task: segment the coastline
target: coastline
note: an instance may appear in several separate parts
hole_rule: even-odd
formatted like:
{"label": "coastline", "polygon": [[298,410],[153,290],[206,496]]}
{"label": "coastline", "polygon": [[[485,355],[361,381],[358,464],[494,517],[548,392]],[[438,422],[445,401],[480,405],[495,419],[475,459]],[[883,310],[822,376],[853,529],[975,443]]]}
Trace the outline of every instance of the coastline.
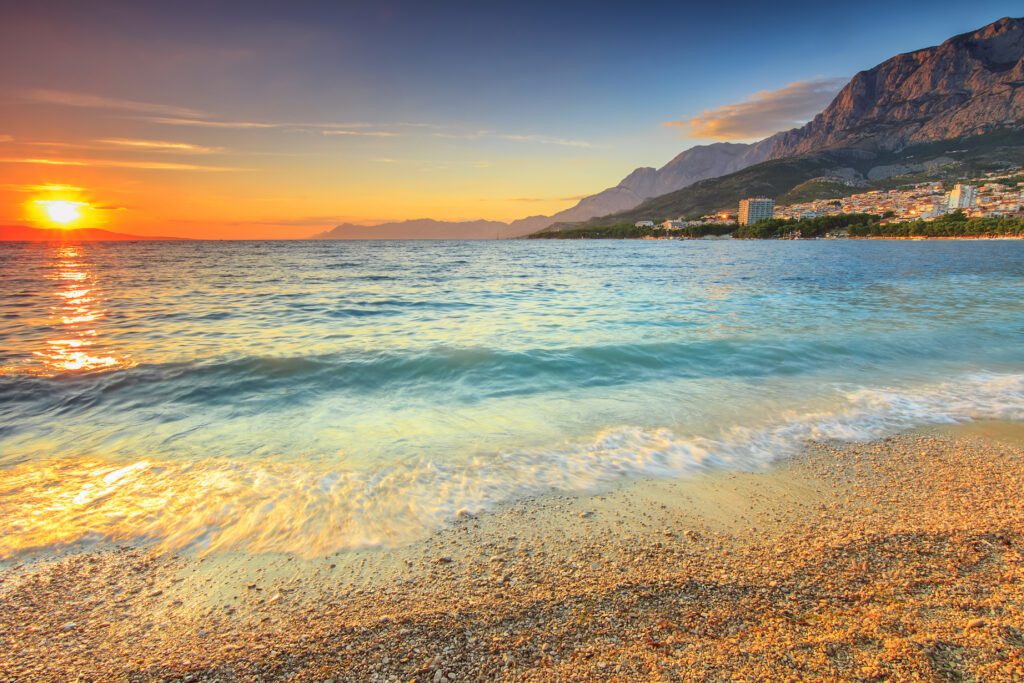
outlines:
{"label": "coastline", "polygon": [[363,551],[305,561],[285,556],[167,556],[128,546],[13,564],[0,572],[0,680],[112,679],[199,680],[550,680],[863,678],[926,678],[1010,679],[1024,675],[1024,536],[1024,424],[978,423],[952,428],[932,428],[866,444],[810,444],[804,454],[760,472],[714,471],[682,480],[636,480],[599,495],[554,495],[519,501],[475,518],[467,518],[419,543],[392,550]]}

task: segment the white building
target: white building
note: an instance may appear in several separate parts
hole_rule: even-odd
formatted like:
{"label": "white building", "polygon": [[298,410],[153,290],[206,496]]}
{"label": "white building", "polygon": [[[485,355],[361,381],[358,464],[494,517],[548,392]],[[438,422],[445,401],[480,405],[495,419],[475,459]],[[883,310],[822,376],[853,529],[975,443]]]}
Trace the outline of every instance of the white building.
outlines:
{"label": "white building", "polygon": [[742,199],[739,204],[739,214],[738,223],[741,225],[750,225],[763,220],[768,220],[773,217],[774,207],[774,200],[762,197]]}
{"label": "white building", "polygon": [[686,227],[687,223],[682,220],[670,220],[663,221],[660,225],[660,227],[665,230],[678,230]]}
{"label": "white building", "polygon": [[643,221],[638,221],[634,224],[636,228],[643,228],[654,227],[654,222],[649,220],[641,220]]}
{"label": "white building", "polygon": [[977,189],[974,185],[956,184],[948,197],[948,206],[949,210],[965,209],[974,207],[977,202]]}

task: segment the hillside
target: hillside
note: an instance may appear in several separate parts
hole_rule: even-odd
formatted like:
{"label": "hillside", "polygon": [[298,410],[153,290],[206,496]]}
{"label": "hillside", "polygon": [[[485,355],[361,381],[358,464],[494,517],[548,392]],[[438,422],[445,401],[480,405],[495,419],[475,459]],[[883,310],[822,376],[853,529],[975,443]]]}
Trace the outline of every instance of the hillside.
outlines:
{"label": "hillside", "polygon": [[[1006,129],[979,136],[911,146],[898,152],[869,152],[862,150],[835,150],[785,159],[764,162],[729,175],[700,182],[681,190],[648,200],[634,209],[576,224],[556,224],[543,232],[580,229],[584,227],[609,226],[641,220],[661,220],[683,216],[694,217],[723,210],[735,211],[739,200],[744,197],[762,195],[784,199],[788,193],[800,194],[799,198],[791,201],[844,196],[868,188],[934,179],[951,180],[976,172],[1024,164],[1024,130]],[[851,185],[818,178],[842,178]]]}
{"label": "hillside", "polygon": [[68,229],[41,229],[18,225],[0,226],[0,241],[29,241],[50,242],[83,241],[177,241],[186,239],[182,238],[156,236],[145,236],[120,233],[94,228]]}

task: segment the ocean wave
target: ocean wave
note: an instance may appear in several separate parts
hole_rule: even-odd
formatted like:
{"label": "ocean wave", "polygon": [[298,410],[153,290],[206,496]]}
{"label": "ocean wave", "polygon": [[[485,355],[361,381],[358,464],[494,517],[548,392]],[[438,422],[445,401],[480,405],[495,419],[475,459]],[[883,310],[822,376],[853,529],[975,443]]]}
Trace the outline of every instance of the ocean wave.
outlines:
{"label": "ocean wave", "polygon": [[736,338],[691,341],[588,345],[546,349],[510,350],[438,346],[418,351],[365,351],[293,357],[242,356],[190,362],[137,365],[108,372],[69,373],[53,377],[0,373],[0,431],[31,416],[66,417],[99,408],[125,410],[157,405],[221,406],[229,399],[242,411],[265,411],[277,405],[300,405],[328,394],[357,396],[388,392],[406,397],[430,397],[443,393],[449,400],[474,402],[490,398],[539,394],[558,390],[625,385],[653,379],[752,378],[799,375],[833,367],[873,369],[881,364],[915,359],[926,353],[931,360],[956,359],[970,341],[949,335],[937,340],[934,335],[890,334],[881,339],[867,336],[824,340],[812,337],[792,339]]}
{"label": "ocean wave", "polygon": [[184,462],[149,459],[117,463],[97,458],[66,458],[22,464],[0,470],[0,559],[30,551],[75,543],[145,539],[166,550],[288,552],[308,557],[350,549],[401,544],[420,538],[454,519],[461,511],[480,512],[511,499],[557,491],[596,491],[617,481],[638,477],[678,477],[709,468],[756,470],[795,453],[810,440],[866,441],[918,426],[986,419],[1024,421],[1024,374],[971,375],[955,381],[912,387],[854,387],[838,390],[835,408],[823,412],[782,414],[770,424],[733,426],[714,434],[685,435],[669,429],[607,428],[586,441],[460,459],[399,461],[364,470],[274,462],[213,459]]}

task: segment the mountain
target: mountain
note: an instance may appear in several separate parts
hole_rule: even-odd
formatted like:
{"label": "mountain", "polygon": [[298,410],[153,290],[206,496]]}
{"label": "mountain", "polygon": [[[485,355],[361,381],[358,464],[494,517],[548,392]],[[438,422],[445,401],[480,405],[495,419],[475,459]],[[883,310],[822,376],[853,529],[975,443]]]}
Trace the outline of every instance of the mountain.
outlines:
{"label": "mountain", "polygon": [[[854,76],[824,111],[803,127],[776,134],[749,147],[743,158],[759,161],[733,173],[728,173],[647,200],[630,208],[587,221],[584,226],[611,225],[632,220],[696,215],[734,207],[741,197],[761,194],[779,198],[799,187],[840,191],[842,185],[878,183],[892,177],[966,167],[976,169],[1024,163],[1024,19],[1003,18],[978,30],[953,37],[940,45],[899,55]],[[552,231],[579,227],[562,221],[546,228]]]}
{"label": "mountain", "polygon": [[761,195],[780,198],[790,195],[794,201],[845,196],[868,189],[929,180],[953,181],[983,171],[1024,165],[1024,130],[1002,129],[982,135],[910,146],[897,152],[870,153],[854,149],[836,149],[763,162],[729,175],[702,181],[681,190],[652,198],[629,210],[579,223],[561,223],[549,226],[542,233],[630,224],[638,220],[656,220],[681,216],[693,217],[725,210],[735,212],[739,198]]}
{"label": "mountain", "polygon": [[[369,226],[346,223],[337,226],[330,230],[314,235],[311,239],[351,240],[396,239],[492,239],[519,236],[510,234],[509,225],[503,222],[483,220],[459,222],[451,222],[428,219],[416,219]],[[530,231],[530,226],[526,226],[521,234]]]}
{"label": "mountain", "polygon": [[614,187],[584,198],[574,206],[550,216],[552,222],[573,222],[630,209],[647,199],[680,189],[702,180],[728,174],[742,169],[766,159],[770,148],[760,143],[754,144],[730,143],[721,142],[693,147],[681,153],[659,169],[648,167],[637,168]]}
{"label": "mountain", "polygon": [[144,236],[113,232],[95,228],[65,229],[40,229],[17,225],[0,226],[0,241],[43,241],[47,242],[70,241],[156,241],[183,240],[184,238],[149,236]]}
{"label": "mountain", "polygon": [[1003,18],[978,30],[953,37],[940,45],[896,56],[869,70],[856,74],[825,110],[803,127],[775,135],[762,143],[769,147],[768,158],[777,159],[834,148],[851,148],[873,150],[898,150],[912,144],[977,135],[1004,126],[1020,127],[1024,121],[1024,19]]}
{"label": "mountain", "polygon": [[534,216],[505,223],[484,220],[460,222],[450,222],[422,219],[389,223],[373,226],[344,224],[310,237],[315,239],[487,239],[521,237],[560,222],[575,222],[632,209],[647,199],[680,189],[698,181],[723,175],[745,168],[766,158],[769,148],[763,144],[715,143],[696,146],[681,153],[659,169],[644,167],[635,169],[616,186],[584,198],[572,207],[550,216]]}

